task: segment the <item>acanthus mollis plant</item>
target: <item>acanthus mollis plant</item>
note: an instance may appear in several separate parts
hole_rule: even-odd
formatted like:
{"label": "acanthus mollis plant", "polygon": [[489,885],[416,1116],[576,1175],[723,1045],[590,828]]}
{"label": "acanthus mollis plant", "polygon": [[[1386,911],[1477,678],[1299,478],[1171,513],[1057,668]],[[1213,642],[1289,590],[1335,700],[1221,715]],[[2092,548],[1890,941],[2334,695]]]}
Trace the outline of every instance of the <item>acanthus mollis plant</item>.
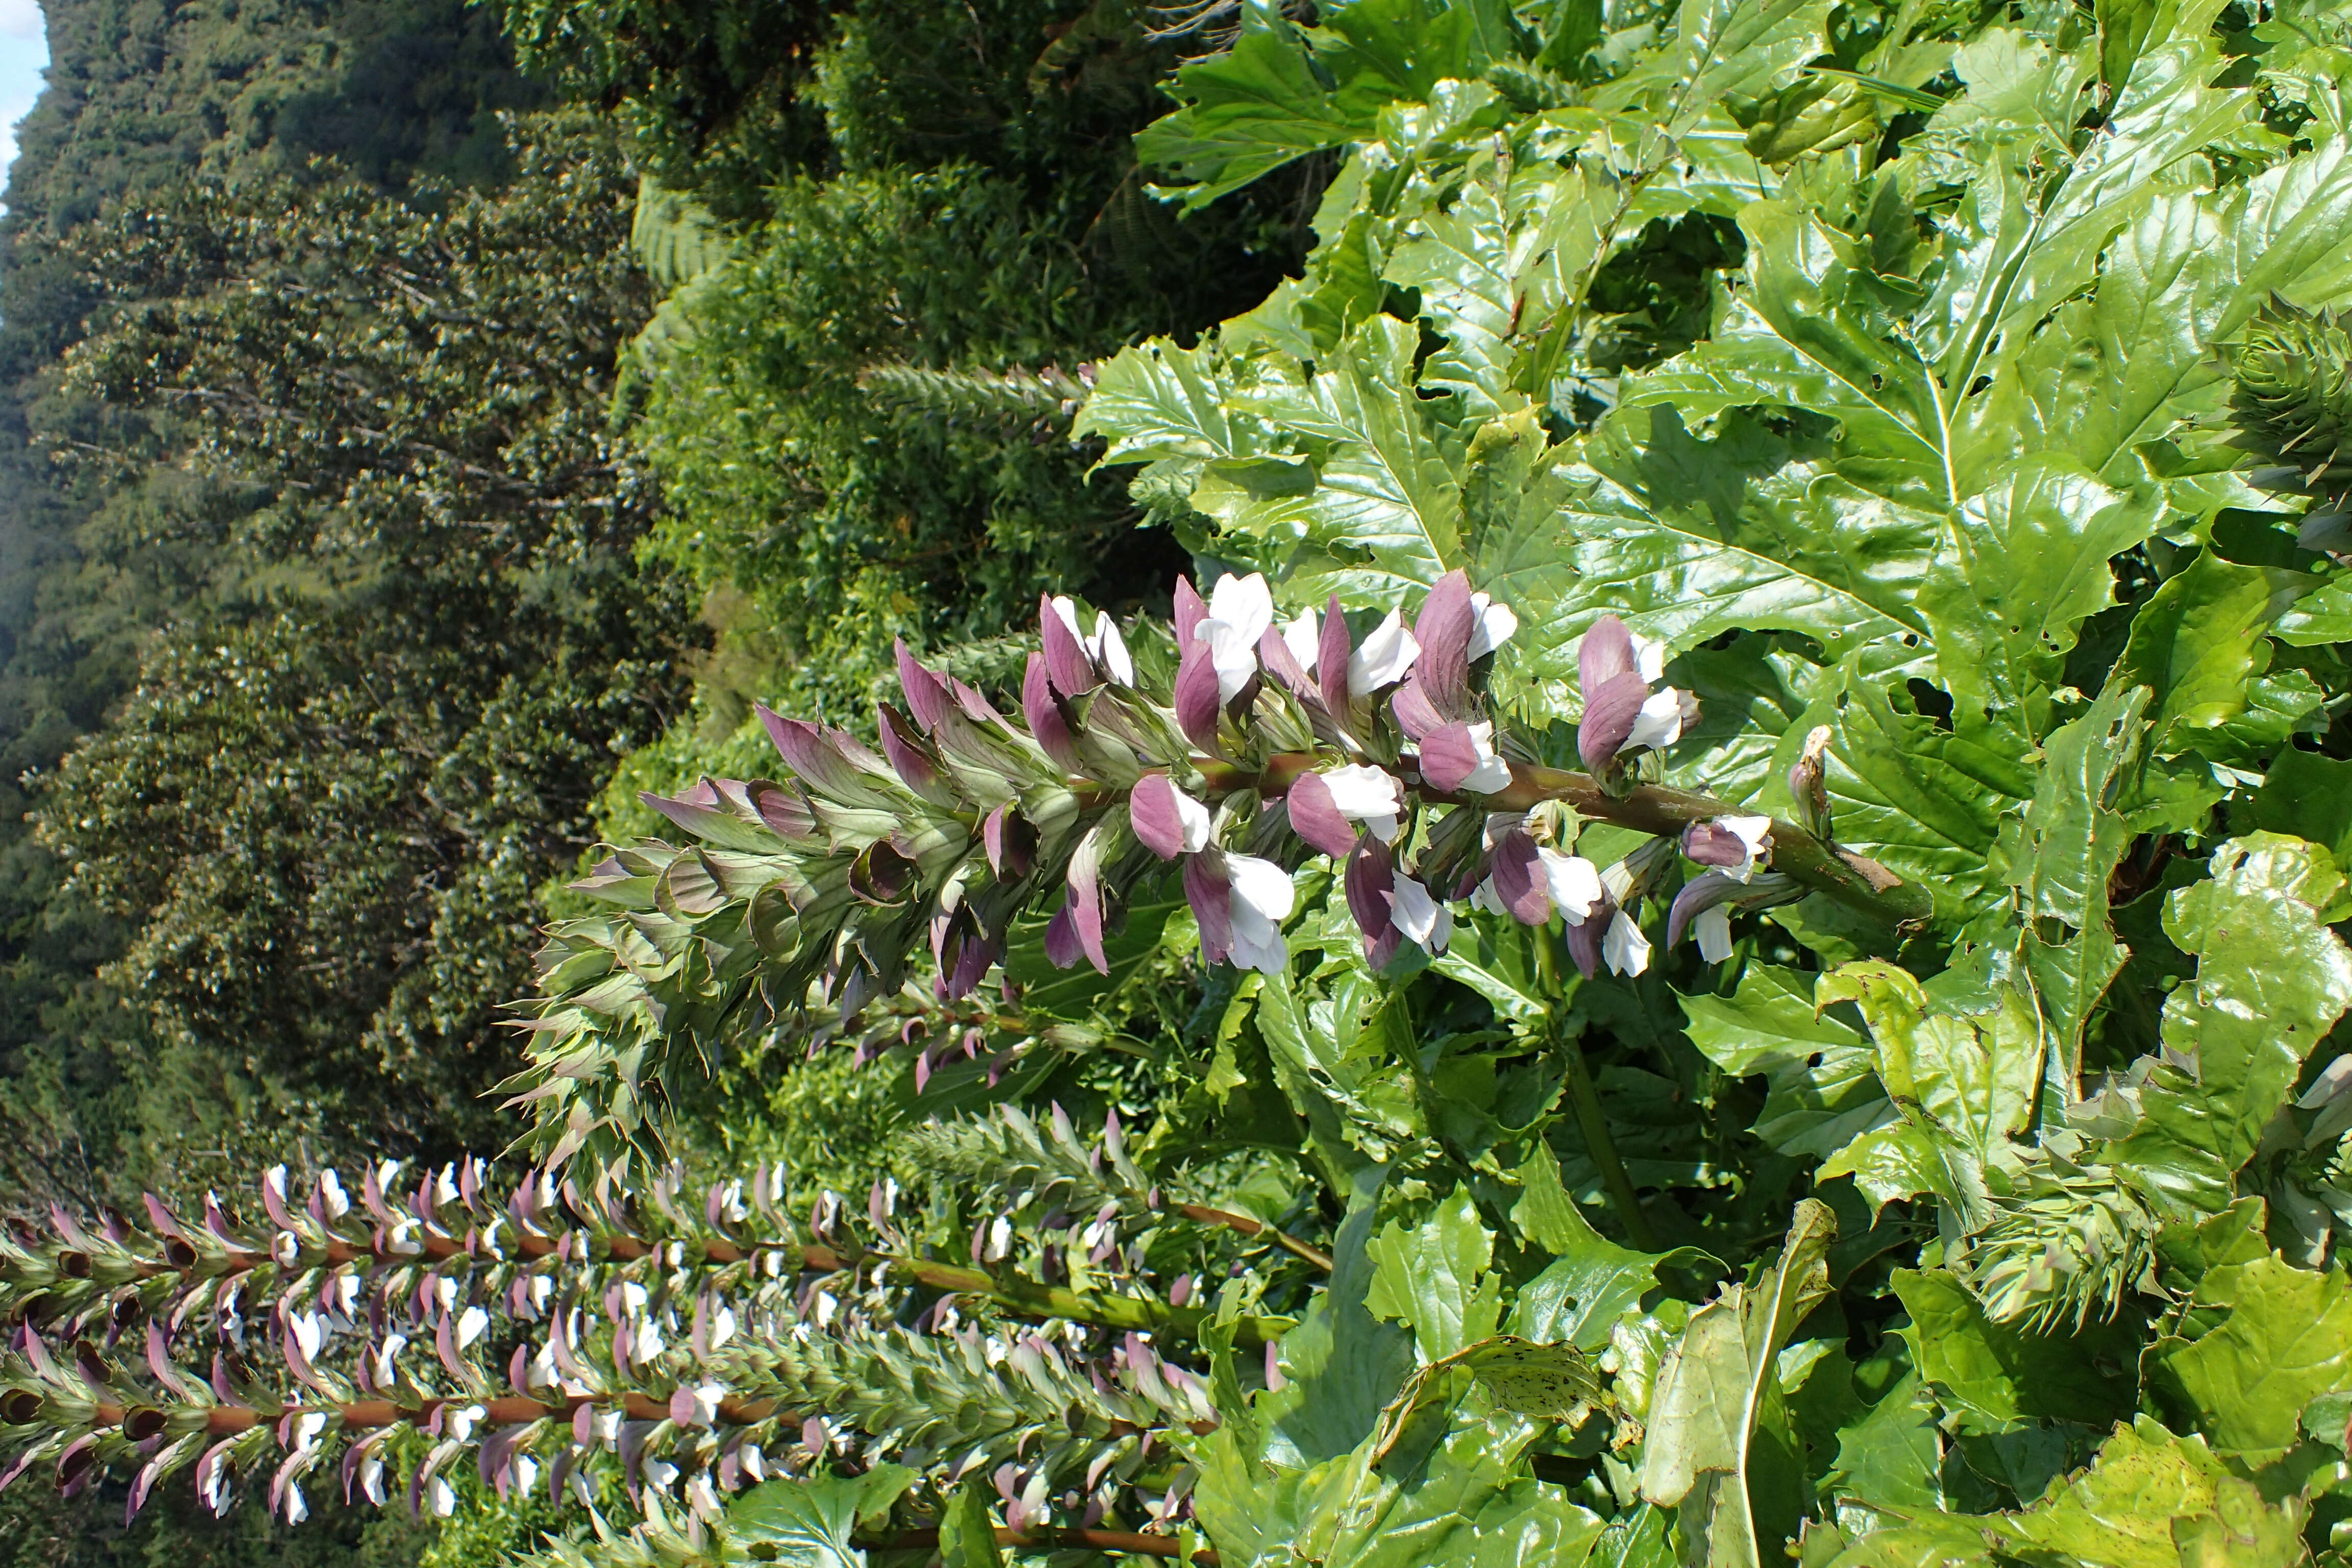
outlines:
{"label": "acanthus mollis plant", "polygon": [[[165,1479],[189,1469],[201,1500],[218,1510],[248,1489],[297,1522],[321,1485],[446,1516],[456,1506],[455,1467],[470,1466],[500,1492],[539,1486],[590,1502],[614,1483],[639,1507],[656,1493],[712,1519],[741,1488],[835,1459],[904,1462],[943,1479],[983,1473],[1028,1500],[1015,1519],[1067,1523],[1169,1510],[1184,1480],[1166,1433],[1214,1424],[1202,1380],[1160,1347],[1189,1341],[1213,1318],[1187,1276],[1154,1298],[1115,1234],[1078,1289],[1021,1279],[985,1226],[971,1268],[872,1248],[831,1194],[795,1226],[767,1172],[686,1201],[675,1178],[655,1177],[633,1198],[604,1185],[591,1194],[529,1171],[502,1203],[489,1194],[490,1167],[470,1162],[424,1176],[413,1197],[384,1199],[394,1168],[369,1173],[356,1205],[331,1170],[291,1202],[282,1167],[262,1183],[273,1232],[249,1233],[215,1202],[196,1226],[152,1203],[145,1226],[118,1215],[10,1241],[0,1271],[11,1337],[0,1356],[0,1485],[44,1469],[69,1490],[117,1474],[134,1514]],[[1234,1309],[1215,1313],[1219,1342],[1265,1343],[1272,1327]],[[905,1244],[887,1191],[874,1193],[866,1217],[877,1240]]]}
{"label": "acanthus mollis plant", "polygon": [[[1401,613],[1354,616],[1338,599],[1277,626],[1267,582],[1257,574],[1221,578],[1206,600],[1180,581],[1171,629],[1082,621],[1069,602],[1046,600],[1018,701],[1003,704],[900,652],[904,704],[877,710],[878,751],[842,731],[761,711],[789,773],[784,782],[709,780],[685,796],[647,800],[699,841],[685,847],[644,843],[619,851],[580,887],[624,912],[560,924],[544,956],[530,1069],[507,1086],[539,1119],[535,1143],[551,1161],[617,1147],[645,1129],[644,1084],[672,1072],[683,1041],[722,1044],[731,1032],[772,1029],[816,1005],[842,1016],[902,986],[912,960],[928,955],[948,1003],[974,993],[1017,941],[1034,936],[1054,965],[1112,969],[1108,941],[1147,889],[1181,887],[1207,961],[1280,973],[1301,862],[1328,855],[1377,967],[1406,943],[1442,952],[1457,908],[1487,908],[1535,926],[1561,921],[1580,970],[1640,973],[1651,951],[1638,912],[1680,855],[1702,870],[1677,898],[1666,926],[1676,940],[1690,924],[1717,952],[1729,908],[1763,908],[1818,891],[1891,930],[1928,913],[1928,895],[1797,823],[1745,814],[1705,795],[1642,782],[1642,760],[1675,741],[1695,710],[1619,622],[1598,622],[1580,645],[1594,691],[1576,731],[1585,772],[1546,766],[1483,694],[1496,651],[1516,629],[1510,611],[1450,573],[1428,592],[1408,627]],[[1602,868],[1573,853],[1580,823],[1630,826],[1655,841]]]}

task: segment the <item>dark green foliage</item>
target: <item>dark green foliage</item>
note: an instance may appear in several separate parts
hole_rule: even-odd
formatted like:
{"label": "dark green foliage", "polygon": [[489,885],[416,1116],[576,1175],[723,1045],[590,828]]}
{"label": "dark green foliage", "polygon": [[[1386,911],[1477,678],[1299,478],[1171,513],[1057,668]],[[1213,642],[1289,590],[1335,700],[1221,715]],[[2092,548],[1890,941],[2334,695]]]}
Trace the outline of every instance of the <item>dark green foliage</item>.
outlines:
{"label": "dark green foliage", "polygon": [[[228,541],[263,491],[158,464],[174,445],[170,421],[60,386],[57,360],[108,309],[108,284],[72,241],[79,226],[169,194],[201,170],[226,181],[302,176],[311,157],[331,154],[381,185],[403,188],[422,170],[466,183],[495,182],[509,166],[504,135],[488,110],[535,101],[539,91],[515,74],[492,22],[457,0],[268,0],[222,7],[137,5],[116,0],[57,0],[47,6],[51,84],[21,127],[0,225],[0,1074],[10,1079],[9,1121],[36,1135],[6,1139],[9,1172],[46,1170],[87,1191],[87,1151],[75,1147],[73,1110],[106,1100],[115,1051],[136,1048],[129,1016],[89,984],[96,964],[121,950],[122,928],[64,889],[64,870],[26,836],[24,772],[51,765],[133,685],[145,641],[173,619],[247,613],[273,589],[274,563]],[[108,452],[110,460],[66,471],[51,462],[50,444]],[[40,1084],[24,1076],[39,1058]]]}
{"label": "dark green foliage", "polygon": [[[703,583],[750,595],[794,682],[837,703],[862,688],[897,633],[929,645],[998,631],[1044,588],[1120,602],[1159,590],[1181,556],[1163,534],[1136,532],[1118,485],[1087,476],[1094,458],[1040,428],[1033,441],[1005,441],[1003,423],[945,417],[930,374],[986,377],[1056,369],[1066,374],[1144,334],[1194,331],[1260,296],[1299,242],[1311,172],[1216,215],[1181,225],[1146,193],[1128,137],[1157,110],[1152,80],[1175,59],[1173,44],[1149,39],[1131,7],[994,0],[984,5],[866,4],[834,14],[796,97],[794,113],[818,115],[784,172],[750,202],[722,153],[687,168],[664,151],[692,138],[656,97],[632,98],[623,113],[665,183],[694,189],[719,214],[741,216],[733,267],[689,284],[668,308],[689,330],[671,336],[647,405],[646,437],[675,509],[659,546]],[[554,11],[517,6],[530,26],[548,26]]]}
{"label": "dark green foliage", "polygon": [[666,363],[647,408],[646,438],[663,473],[668,509],[659,547],[702,582],[746,590],[787,641],[797,679],[841,698],[859,691],[898,633],[921,640],[985,635],[1024,613],[1038,591],[1164,575],[1167,553],[1140,551],[1118,483],[1086,478],[1087,458],[1057,434],[1006,441],[1002,422],[950,421],[925,408],[899,409],[858,384],[862,368],[880,362],[1002,368],[1056,363],[1082,345],[1113,348],[1138,320],[1087,287],[1085,259],[1060,232],[1040,224],[1015,186],[970,168],[793,181],[777,190],[781,216],[744,239],[745,257],[693,297],[694,338]]}
{"label": "dark green foliage", "polygon": [[[57,1096],[92,1106],[82,1139],[158,1181],[201,1176],[196,1152],[254,1136],[433,1150],[498,1136],[478,1092],[506,1058],[492,1011],[526,976],[534,888],[594,837],[587,812],[618,755],[659,732],[679,691],[684,609],[663,578],[631,563],[652,492],[606,418],[619,360],[648,302],[625,246],[631,181],[604,133],[562,120],[519,124],[517,178],[498,198],[446,192],[441,216],[347,183],[198,189],[173,205],[81,231],[75,247],[136,303],[73,355],[68,387],[110,409],[169,409],[188,465],[244,502],[193,519],[221,559],[261,562],[230,605],[190,616],[151,649],[121,713],[44,782],[43,839],[72,870],[51,903],[114,920],[125,943],[100,980],[124,1026],[39,1053]],[[141,453],[115,448],[90,458],[135,467]]]}

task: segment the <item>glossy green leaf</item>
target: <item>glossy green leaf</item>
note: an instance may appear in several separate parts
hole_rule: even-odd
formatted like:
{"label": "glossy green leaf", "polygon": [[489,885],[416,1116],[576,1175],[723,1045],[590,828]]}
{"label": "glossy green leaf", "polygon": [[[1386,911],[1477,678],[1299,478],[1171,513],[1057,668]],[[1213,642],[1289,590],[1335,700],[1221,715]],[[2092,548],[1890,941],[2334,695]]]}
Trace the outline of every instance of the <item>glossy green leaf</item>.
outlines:
{"label": "glossy green leaf", "polygon": [[820,1476],[810,1479],[772,1479],[737,1497],[728,1507],[728,1534],[766,1559],[793,1568],[864,1568],[866,1553],[850,1543],[862,1521],[887,1519],[892,1503],[919,1479],[917,1472],[898,1465],[881,1464],[856,1477]]}
{"label": "glossy green leaf", "polygon": [[2108,887],[2134,837],[2111,803],[2138,751],[2148,695],[2143,689],[2110,687],[2083,717],[2059,728],[2046,742],[2033,797],[1997,847],[1997,862],[2017,892],[2021,924],[2021,950],[2033,980],[2040,1006],[2053,1026],[2046,1075],[2060,1092],[2071,1095],[2079,1076],[2083,1036],[2092,1014],[2127,957],[2110,922]]}
{"label": "glossy green leaf", "polygon": [[2352,1391],[2352,1287],[2340,1273],[2297,1269],[2274,1258],[2261,1258],[2239,1266],[2231,1289],[2233,1303],[2225,1321],[2192,1342],[2160,1340],[2152,1354],[2150,1378],[2169,1409],[2201,1434],[2216,1451],[2258,1468],[2280,1457],[2298,1440],[2300,1414],[2315,1397]]}
{"label": "glossy green leaf", "polygon": [[1439,439],[1435,406],[1420,396],[1413,383],[1418,338],[1412,326],[1384,315],[1367,321],[1307,387],[1261,387],[1248,400],[1255,415],[1329,447],[1311,494],[1257,497],[1239,489],[1195,492],[1193,504],[1245,534],[1272,541],[1287,561],[1294,594],[1313,604],[1336,592],[1352,603],[1399,603],[1406,593],[1464,563],[1460,482]]}
{"label": "glossy green leaf", "polygon": [[2159,521],[2161,508],[2152,489],[2136,496],[2116,492],[2070,460],[2042,455],[2019,460],[1993,473],[1984,489],[1966,501],[1949,521],[1920,605],[1935,634],[1936,660],[1963,727],[1996,727],[2031,742],[2048,729],[2051,694],[2062,683],[2064,662],[2081,623],[2113,602],[2114,579],[2109,559],[2145,542]]}
{"label": "glossy green leaf", "polygon": [[2030,1510],[1993,1521],[2012,1550],[2033,1553],[2037,1560],[2126,1568],[2178,1568],[2183,1563],[2175,1534],[2181,1522],[2217,1518],[2225,1494],[2234,1513],[2240,1498],[2255,1489],[2233,1478],[2200,1439],[2178,1437],[2144,1415],[2129,1427],[2118,1426],[2088,1472],[2070,1481],[2056,1495]]}
{"label": "glossy green leaf", "polygon": [[1938,1478],[1943,1451],[1931,1403],[1917,1373],[1906,1372],[1855,1420],[1840,1429],[1830,1485],[1835,1494],[1874,1509],[1898,1513],[1942,1509],[1945,1499]]}
{"label": "glossy green leaf", "polygon": [[1414,1363],[1409,1334],[1376,1319],[1364,1308],[1373,1267],[1366,1250],[1376,1217],[1370,1199],[1360,1199],[1351,1208],[1335,1241],[1332,1283],[1311,1313],[1281,1341],[1281,1363],[1288,1387],[1259,1398],[1260,1415],[1270,1435],[1268,1451],[1299,1466],[1349,1452],[1370,1434],[1382,1408],[1392,1399]]}
{"label": "glossy green leaf", "polygon": [[1541,1143],[1519,1173],[1525,1194],[1513,1213],[1532,1243],[1553,1256],[1553,1261],[1518,1289],[1504,1328],[1508,1333],[1539,1342],[1569,1342],[1589,1352],[1605,1348],[1615,1321],[1657,1286],[1656,1268],[1666,1261],[1697,1262],[1697,1255],[1687,1247],[1665,1254],[1646,1254],[1614,1244],[1595,1231],[1560,1185],[1558,1165],[1548,1146]]}
{"label": "glossy green leaf", "polygon": [[2164,1007],[2164,1044],[2195,1068],[2148,1091],[2148,1121],[2114,1148],[2114,1160],[2159,1170],[2180,1163],[2210,1173],[2197,1191],[2227,1198],[2227,1179],[2252,1154],[2269,1121],[2292,1091],[2305,1059],[2352,1003],[2352,949],[2319,921],[2317,906],[2331,902],[2344,879],[2325,850],[2298,839],[2258,833],[2219,846],[2211,860],[2212,878],[2173,894],[2164,929],[2182,950],[2198,957],[2196,981],[2176,990]]}
{"label": "glossy green leaf", "polygon": [[1833,728],[1826,780],[1839,843],[1867,856],[1905,879],[1922,883],[1934,894],[1938,919],[1961,926],[1993,910],[2006,895],[1989,861],[2003,816],[2032,795],[2034,780],[2019,750],[1954,732],[1926,714],[1906,710],[1877,682],[1849,674],[1841,707],[1818,705],[1805,718],[1819,718]]}
{"label": "glossy green leaf", "polygon": [[1496,1333],[1500,1313],[1499,1278],[1489,1274],[1493,1242],[1465,1186],[1457,1188],[1452,1197],[1438,1204],[1421,1225],[1410,1229],[1393,1221],[1367,1245],[1374,1270],[1365,1305],[1375,1316],[1400,1321],[1413,1330],[1422,1359],[1433,1363]]}
{"label": "glossy green leaf", "polygon": [[940,1551],[945,1568],[1002,1568],[1006,1559],[994,1536],[995,1520],[990,1500],[991,1489],[981,1477],[973,1476],[950,1492],[940,1521]]}
{"label": "glossy green leaf", "polygon": [[2250,682],[2269,666],[2266,631],[2308,584],[2302,574],[2230,563],[2208,549],[2163,585],[2134,618],[2130,639],[2110,680],[2152,689],[2150,750],[2158,752],[2221,751],[2221,761],[2236,756],[2235,749],[2215,743],[2214,733],[2248,709]]}
{"label": "glossy green leaf", "polygon": [[2352,866],[2352,761],[2340,761],[2317,752],[2287,748],[2271,764],[2263,785],[2252,801],[2252,824],[2262,831],[2305,839],[2327,848],[2339,870]]}
{"label": "glossy green leaf", "polygon": [[1898,1114],[1876,1076],[1876,1061],[1869,1042],[1853,1028],[1816,1008],[1811,976],[1759,964],[1746,971],[1733,997],[1702,994],[1682,998],[1689,1038],[1710,1060],[1733,1076],[1765,1075],[1769,1085],[1767,1101],[1753,1128],[1755,1134],[1785,1153],[1828,1157]]}
{"label": "glossy green leaf", "polygon": [[1254,422],[1231,411],[1213,349],[1184,349],[1164,340],[1155,340],[1119,353],[1099,368],[1096,385],[1074,424],[1075,435],[1099,435],[1107,440],[1106,462],[1128,462],[1166,458],[1215,458],[1252,455],[1264,449],[1262,437]]}
{"label": "glossy green leaf", "polygon": [[2061,1420],[2104,1426],[2129,1415],[2134,1405],[2137,1334],[2095,1330],[2076,1336],[2034,1333],[1990,1321],[1965,1286],[1947,1270],[1896,1270],[1892,1287],[1913,1321],[1906,1333],[1919,1374],[1967,1433],[1997,1434],[2034,1420]]}
{"label": "glossy green leaf", "polygon": [[1799,1205],[1779,1257],[1754,1286],[1734,1285],[1696,1313],[1659,1371],[1649,1407],[1641,1482],[1643,1497],[1658,1505],[1679,1506],[1683,1534],[1710,1564],[1755,1568],[1778,1558],[1780,1542],[1794,1530],[1801,1496],[1792,1507],[1786,1485],[1791,1455],[1777,1453],[1772,1426],[1787,1424],[1777,1375],[1777,1357],[1798,1323],[1829,1290],[1826,1250],[1837,1228],[1827,1205],[1807,1199]]}
{"label": "glossy green leaf", "polygon": [[1147,164],[1176,171],[1189,182],[1182,194],[1187,210],[1196,209],[1308,153],[1339,146],[1369,133],[1376,109],[1395,97],[1400,86],[1374,68],[1355,71],[1334,91],[1316,71],[1306,38],[1274,5],[1251,5],[1244,29],[1230,50],[1181,69],[1173,90],[1185,105],[1137,135],[1138,157]]}

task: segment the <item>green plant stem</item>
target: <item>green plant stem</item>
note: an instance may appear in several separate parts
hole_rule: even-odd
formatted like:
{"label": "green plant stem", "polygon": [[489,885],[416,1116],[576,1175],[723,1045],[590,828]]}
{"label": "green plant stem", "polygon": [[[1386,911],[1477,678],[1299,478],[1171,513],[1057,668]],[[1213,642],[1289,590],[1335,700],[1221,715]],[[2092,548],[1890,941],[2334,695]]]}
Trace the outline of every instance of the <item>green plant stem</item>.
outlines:
{"label": "green plant stem", "polygon": [[1562,1016],[1566,1005],[1559,962],[1559,939],[1547,928],[1534,932],[1538,979],[1548,1001],[1548,1032],[1565,1062],[1568,1098],[1587,1150],[1593,1160],[1613,1208],[1634,1247],[1644,1251],[1659,1251],[1656,1239],[1615,1145],[1594,1083],[1579,1040],[1568,1037]]}

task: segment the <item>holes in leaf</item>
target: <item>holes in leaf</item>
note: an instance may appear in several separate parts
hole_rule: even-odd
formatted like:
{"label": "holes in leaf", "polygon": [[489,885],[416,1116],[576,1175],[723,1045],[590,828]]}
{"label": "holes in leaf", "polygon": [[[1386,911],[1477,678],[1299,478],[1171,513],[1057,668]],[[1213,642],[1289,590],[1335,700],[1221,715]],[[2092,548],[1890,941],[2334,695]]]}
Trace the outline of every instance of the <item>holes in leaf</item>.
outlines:
{"label": "holes in leaf", "polygon": [[1914,677],[1906,681],[1906,689],[1911,699],[1915,712],[1933,719],[1937,729],[1948,732],[1953,730],[1952,719],[1954,701],[1949,695],[1921,678]]}

